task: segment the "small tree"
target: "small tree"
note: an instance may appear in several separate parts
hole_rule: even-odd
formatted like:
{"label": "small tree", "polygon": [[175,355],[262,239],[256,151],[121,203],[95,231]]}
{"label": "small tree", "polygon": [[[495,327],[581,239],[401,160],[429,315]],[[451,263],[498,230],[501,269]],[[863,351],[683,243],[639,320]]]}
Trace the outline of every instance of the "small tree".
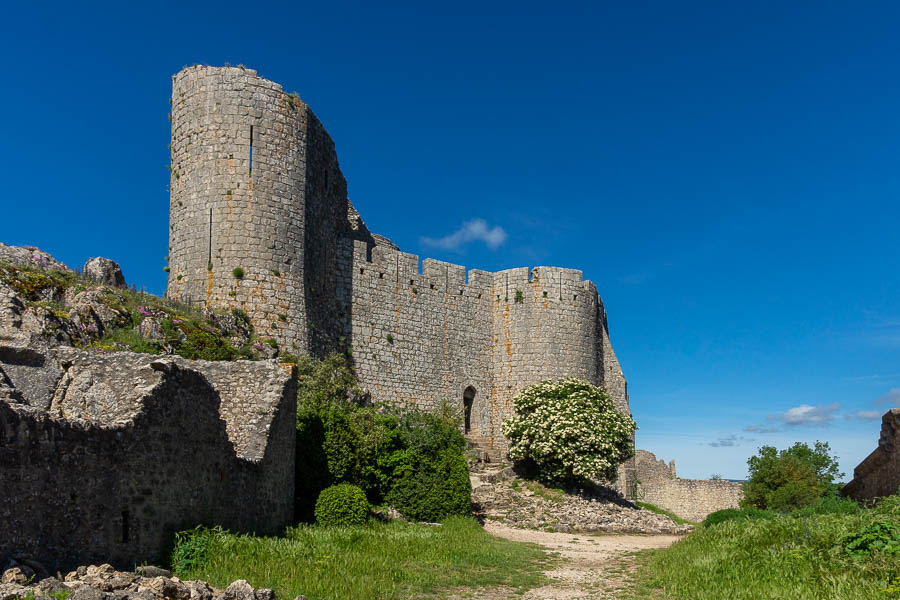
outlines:
{"label": "small tree", "polygon": [[614,482],[618,465],[634,455],[632,437],[637,425],[631,417],[618,411],[606,391],[583,380],[571,378],[557,381],[547,380],[521,390],[513,399],[515,415],[503,423],[503,430],[510,443],[510,457],[533,468],[537,478],[551,484],[580,485],[599,478]]}
{"label": "small tree", "polygon": [[839,472],[838,458],[830,455],[829,443],[816,441],[813,449],[805,443],[797,442],[792,447],[779,451],[773,446],[761,446],[758,454],[748,459],[749,478],[743,485],[744,496],[740,506],[782,510],[791,510],[815,504],[823,496],[837,493],[835,481],[845,475]]}

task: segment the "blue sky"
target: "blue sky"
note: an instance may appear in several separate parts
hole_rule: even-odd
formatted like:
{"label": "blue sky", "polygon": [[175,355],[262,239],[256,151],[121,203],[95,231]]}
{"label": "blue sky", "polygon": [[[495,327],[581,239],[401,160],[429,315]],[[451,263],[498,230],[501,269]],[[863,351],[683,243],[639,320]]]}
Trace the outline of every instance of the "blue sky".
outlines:
{"label": "blue sky", "polygon": [[13,3],[6,3],[0,23],[0,47],[6,57],[0,106],[6,116],[0,140],[3,183],[0,242],[38,245],[72,266],[100,254],[121,262],[127,279],[160,294],[165,287],[170,77],[184,65],[242,63],[300,95],[320,117],[335,141],[351,198],[372,230],[387,236],[407,251],[484,269],[547,265],[579,268],[596,283],[609,313],[612,340],[628,379],[633,412],[639,424],[638,445],[676,463],[683,477],[745,477],[747,459],[763,443],[783,447],[797,441],[829,440],[846,474],[876,446],[883,411],[900,404],[900,282],[898,275],[900,113],[900,7],[895,3],[757,2],[490,3],[441,6],[327,3],[237,3]]}

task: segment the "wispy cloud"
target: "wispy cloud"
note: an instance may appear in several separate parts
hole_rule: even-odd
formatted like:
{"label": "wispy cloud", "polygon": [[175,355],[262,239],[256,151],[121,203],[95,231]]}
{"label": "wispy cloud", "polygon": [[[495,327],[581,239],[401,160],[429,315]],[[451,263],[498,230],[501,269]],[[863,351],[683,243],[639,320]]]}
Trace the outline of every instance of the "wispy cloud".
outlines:
{"label": "wispy cloud", "polygon": [[472,220],[464,222],[458,230],[444,237],[438,238],[421,237],[422,243],[429,246],[452,250],[459,250],[463,245],[476,241],[482,241],[491,249],[497,249],[507,240],[508,236],[504,229],[499,226],[489,227],[484,219],[477,218]]}
{"label": "wispy cloud", "polygon": [[732,435],[721,437],[714,441],[708,443],[709,446],[714,447],[732,447],[737,446],[746,441],[752,441],[754,440],[733,434]]}
{"label": "wispy cloud", "polygon": [[816,425],[826,425],[835,418],[834,413],[841,409],[841,403],[834,402],[829,404],[812,406],[813,405],[803,404],[792,408],[780,415],[775,415],[768,417],[772,421],[777,421],[782,422],[789,426]]}
{"label": "wispy cloud", "polygon": [[873,404],[877,406],[885,405],[900,406],[900,388],[892,388],[890,391],[876,399]]}
{"label": "wispy cloud", "polygon": [[880,420],[882,416],[882,412],[877,410],[863,410],[850,413],[846,414],[844,417],[849,420],[853,419],[868,420]]}
{"label": "wispy cloud", "polygon": [[743,431],[753,433],[776,433],[780,431],[780,429],[773,427],[767,427],[763,425],[751,425],[743,428]]}

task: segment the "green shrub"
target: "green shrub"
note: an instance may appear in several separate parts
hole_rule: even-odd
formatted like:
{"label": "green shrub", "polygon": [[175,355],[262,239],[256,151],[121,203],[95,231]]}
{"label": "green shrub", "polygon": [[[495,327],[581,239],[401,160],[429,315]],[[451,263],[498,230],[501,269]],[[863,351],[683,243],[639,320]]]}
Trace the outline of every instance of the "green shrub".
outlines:
{"label": "green shrub", "polygon": [[194,329],[186,333],[186,341],[177,348],[176,353],[184,358],[214,361],[223,360],[233,360],[238,354],[237,350],[226,341],[206,331],[199,329]]}
{"label": "green shrub", "polygon": [[192,529],[178,532],[175,535],[174,545],[170,557],[170,564],[175,571],[183,572],[202,568],[205,564],[209,551],[217,536],[224,532],[220,527],[210,528],[198,526]]}
{"label": "green shrub", "polygon": [[243,278],[244,276],[244,270],[240,267],[235,267],[232,272],[234,277],[239,280]]}
{"label": "green shrub", "polygon": [[617,410],[605,390],[582,380],[571,378],[557,381],[547,380],[521,390],[513,399],[515,415],[503,423],[503,430],[510,442],[510,457],[530,468],[537,479],[549,484],[576,485],[583,486],[595,479],[615,480],[617,468],[623,462],[634,455],[632,437],[637,425],[631,417]]}
{"label": "green shrub", "polygon": [[748,459],[749,478],[743,485],[744,496],[740,505],[746,507],[753,506],[763,509],[792,510],[812,505],[827,494],[836,494],[837,490],[836,480],[842,477],[844,473],[839,473],[838,458],[830,455],[829,443],[816,441],[814,448],[810,448],[807,444],[798,442],[788,449],[779,451],[771,446],[760,447],[758,454]]}
{"label": "green shrub", "polygon": [[471,487],[467,465],[464,455],[460,452],[445,448],[435,460],[424,459],[413,451],[407,450],[405,456],[406,460],[395,471],[385,500],[409,520],[433,522],[441,521],[450,516],[468,514],[471,507]]}
{"label": "green shrub", "polygon": [[445,407],[437,415],[411,410],[402,415],[364,405],[366,398],[356,381],[348,356],[335,353],[320,361],[306,357],[298,358],[298,389],[296,487],[295,515],[298,520],[310,520],[314,515],[314,502],[320,491],[329,486],[344,482],[360,486],[373,505],[388,500],[407,518],[418,520],[439,520],[454,514],[468,514],[471,493],[464,453],[465,440],[456,428],[459,415]]}
{"label": "green shrub", "polygon": [[352,484],[342,483],[322,490],[315,505],[315,517],[317,524],[324,526],[354,526],[363,525],[367,522],[370,508],[364,490]]}

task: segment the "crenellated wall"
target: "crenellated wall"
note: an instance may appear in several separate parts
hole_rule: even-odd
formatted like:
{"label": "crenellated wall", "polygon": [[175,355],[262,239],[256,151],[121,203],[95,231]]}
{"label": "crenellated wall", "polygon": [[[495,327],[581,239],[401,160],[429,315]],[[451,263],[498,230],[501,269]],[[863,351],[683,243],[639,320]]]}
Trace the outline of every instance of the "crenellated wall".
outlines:
{"label": "crenellated wall", "polygon": [[[519,268],[490,273],[430,259],[404,253],[382,236],[372,235],[350,204],[332,140],[308,106],[251,70],[238,68],[190,67],[174,76],[169,297],[200,302],[212,307],[243,308],[261,337],[274,337],[286,351],[320,356],[334,348],[351,347],[360,381],[377,401],[433,409],[444,400],[462,408],[465,396],[472,396],[469,433],[500,453],[507,448],[501,424],[511,413],[511,400],[520,388],[549,378],[577,377],[606,387],[619,409],[629,413],[625,378],[610,344],[605,310],[594,285],[577,270],[552,267]],[[243,280],[231,274],[235,266],[244,269]]]}

